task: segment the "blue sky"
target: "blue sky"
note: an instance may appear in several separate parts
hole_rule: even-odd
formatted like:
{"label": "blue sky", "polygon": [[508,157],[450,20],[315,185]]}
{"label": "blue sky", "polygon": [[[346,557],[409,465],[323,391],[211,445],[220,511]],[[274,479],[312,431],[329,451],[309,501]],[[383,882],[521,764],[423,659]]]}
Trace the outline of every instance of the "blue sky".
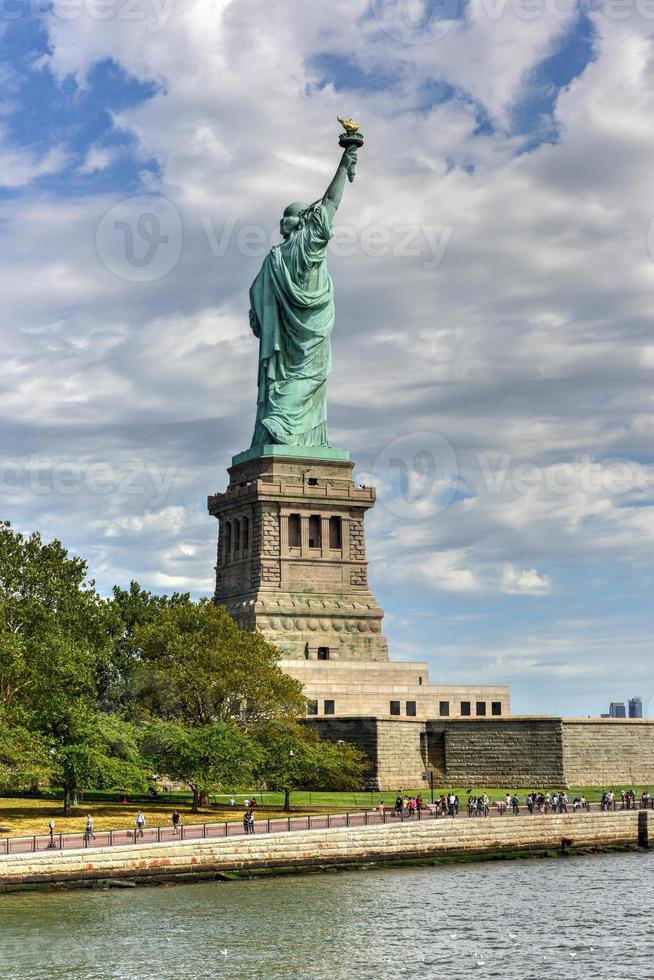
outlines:
{"label": "blue sky", "polygon": [[[247,289],[265,253],[238,237],[253,225],[271,242],[280,210],[289,200],[319,197],[337,161],[335,113],[361,117],[366,135],[355,184],[348,188],[330,261],[338,309],[329,405],[332,442],[350,449],[361,476],[377,483],[380,501],[368,525],[371,585],[385,609],[393,657],[428,660],[434,681],[510,683],[515,711],[597,714],[611,701],[639,695],[654,708],[651,662],[654,506],[651,206],[652,24],[635,10],[620,20],[599,4],[527,16],[520,0],[435,7],[415,1],[409,21],[401,3],[336,0],[329,10],[280,0],[272,33],[264,0],[116,3],[101,21],[91,0],[80,0],[78,15],[64,18],[57,7],[1,21],[0,190],[5,367],[0,393],[4,516],[24,530],[38,529],[85,555],[102,590],[134,578],[152,589],[210,593],[216,528],[205,512],[205,495],[224,487],[230,456],[249,445],[254,412],[256,347],[247,327]],[[423,502],[409,507],[382,462],[395,442],[444,454],[450,469]],[[116,222],[130,227],[143,257],[153,227],[136,224],[144,210],[158,215],[153,264],[129,265],[111,234]]]}

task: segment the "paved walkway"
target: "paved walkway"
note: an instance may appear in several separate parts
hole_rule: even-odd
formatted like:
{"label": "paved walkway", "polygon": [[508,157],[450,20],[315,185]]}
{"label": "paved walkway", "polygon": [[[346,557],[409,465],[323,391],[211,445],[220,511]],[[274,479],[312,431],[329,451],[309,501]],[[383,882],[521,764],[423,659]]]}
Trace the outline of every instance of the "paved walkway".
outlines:
{"label": "paved walkway", "polygon": [[[5,855],[57,849],[74,849],[103,847],[129,843],[139,844],[188,840],[213,839],[230,836],[245,836],[245,831],[241,820],[212,823],[182,825],[176,833],[171,826],[159,827],[145,827],[141,836],[136,830],[99,831],[86,840],[84,833],[54,834],[52,840],[48,835],[40,836],[0,838],[0,859]],[[391,809],[386,809],[383,814],[375,810],[359,810],[350,813],[322,814],[257,820],[255,811],[255,834],[312,830],[322,830],[332,827],[375,825],[400,822],[403,818]],[[467,810],[459,812],[455,817],[438,815],[428,805],[420,817],[404,818],[407,823],[429,820],[469,819]],[[488,817],[475,817],[476,820],[497,818],[511,820],[511,812],[502,812],[493,804]],[[528,816],[527,806],[520,806],[519,815]],[[594,812],[600,811],[600,803],[589,805]],[[537,820],[540,814],[534,813],[532,819]],[[573,807],[569,804],[568,812],[573,813]],[[622,807],[618,803],[617,812]]]}

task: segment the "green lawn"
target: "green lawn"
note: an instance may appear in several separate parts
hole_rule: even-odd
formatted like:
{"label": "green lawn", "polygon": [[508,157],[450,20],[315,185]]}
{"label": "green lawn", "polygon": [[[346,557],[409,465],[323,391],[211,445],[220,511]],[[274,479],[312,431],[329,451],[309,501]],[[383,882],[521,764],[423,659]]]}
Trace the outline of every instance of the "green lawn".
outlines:
{"label": "green lawn", "polygon": [[[327,791],[323,792],[298,790],[291,793],[291,805],[295,808],[302,807],[323,808],[350,807],[355,808],[376,806],[382,799],[386,805],[393,805],[398,791],[377,792],[364,790],[348,792]],[[493,802],[503,798],[507,791],[511,793],[516,792],[522,804],[526,803],[526,797],[533,787],[523,788],[509,786],[502,788],[492,788],[479,786],[453,787],[434,787],[434,798],[451,791],[458,795],[461,802],[465,802],[468,797],[468,790],[472,789],[472,795],[481,795],[485,792]],[[283,805],[283,793],[254,790],[249,792],[237,792],[211,795],[211,803],[225,804],[231,795],[239,803],[254,794],[260,804],[272,806]],[[614,789],[618,798],[621,789],[634,789],[638,799],[644,789],[653,787],[633,787],[626,783],[603,787],[574,787],[566,790],[570,801],[576,796],[584,795],[590,802],[599,801],[604,789]],[[415,787],[403,787],[403,793],[407,795],[422,795],[426,802],[430,797],[430,788],[425,782]],[[169,800],[173,802],[185,802],[191,799],[190,794],[162,794],[158,798],[158,802]],[[101,794],[89,794],[84,798],[99,798]],[[543,790],[553,792],[559,787],[548,787]]]}
{"label": "green lawn", "polygon": [[[298,791],[291,794],[291,802],[294,807],[308,806],[317,807],[349,807],[376,806],[382,799],[386,805],[393,805],[398,791],[380,792],[361,791],[355,792],[320,792]],[[525,804],[527,795],[533,789],[509,786],[502,788],[492,788],[480,786],[452,787],[434,787],[434,799],[439,798],[443,793],[454,792],[462,803],[467,801],[469,788],[476,797],[486,793],[492,802],[503,799],[507,791],[517,793],[521,804]],[[604,789],[614,789],[619,802],[620,789],[635,789],[637,800],[644,789],[652,789],[652,787],[634,787],[627,783],[602,787],[573,787],[566,790],[569,800],[584,795],[589,802],[599,802]],[[430,797],[430,790],[428,785],[424,783],[416,787],[403,787],[403,793],[407,795],[421,795],[426,802]],[[271,804],[283,802],[282,794],[265,793],[265,802]],[[549,787],[542,790],[553,792],[559,788]]]}

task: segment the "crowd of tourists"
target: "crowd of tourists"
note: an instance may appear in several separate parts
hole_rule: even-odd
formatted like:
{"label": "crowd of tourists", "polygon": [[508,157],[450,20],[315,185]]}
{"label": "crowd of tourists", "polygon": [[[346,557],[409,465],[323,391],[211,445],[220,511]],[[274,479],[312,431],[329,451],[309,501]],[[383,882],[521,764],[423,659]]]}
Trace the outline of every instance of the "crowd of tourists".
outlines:
{"label": "crowd of tourists", "polygon": [[[502,815],[508,814],[517,815],[525,812],[532,814],[565,813],[591,810],[591,804],[584,794],[575,795],[572,801],[565,789],[553,792],[531,791],[525,796],[524,805],[516,793],[507,792],[501,799],[492,800],[486,793],[476,795],[468,790],[467,811],[469,818],[486,817],[493,812]],[[459,814],[460,804],[459,796],[452,792],[443,793],[432,803],[424,803],[422,796],[406,795],[401,789],[396,796],[393,811],[394,815],[403,819],[421,818],[423,812],[435,817],[447,816],[454,817]],[[621,809],[654,808],[654,803],[650,790],[644,790],[638,799],[633,789],[621,790],[618,794],[613,790],[607,790],[602,793],[600,801],[600,810],[604,811]],[[384,813],[384,805],[381,801],[376,809],[379,813]]]}
{"label": "crowd of tourists", "polygon": [[[443,794],[436,800],[430,803],[425,803],[421,795],[407,795],[399,791],[394,804],[394,814],[400,818],[409,819],[422,816],[423,811],[428,812],[430,816],[448,816],[455,817],[459,812],[459,797],[452,792]],[[378,812],[383,812],[384,806],[382,802],[377,808]]]}
{"label": "crowd of tourists", "polygon": [[[397,794],[394,805],[394,812],[397,817],[410,819],[416,817],[420,818],[425,807],[424,801],[421,795],[413,796],[404,795],[401,791]],[[378,812],[384,813],[384,805],[382,801],[377,808]]]}

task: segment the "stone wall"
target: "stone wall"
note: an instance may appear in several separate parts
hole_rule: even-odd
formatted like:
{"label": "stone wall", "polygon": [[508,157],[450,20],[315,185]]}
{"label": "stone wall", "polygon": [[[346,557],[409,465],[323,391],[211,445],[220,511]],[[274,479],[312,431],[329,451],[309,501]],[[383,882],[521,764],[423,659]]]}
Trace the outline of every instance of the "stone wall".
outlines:
{"label": "stone wall", "polygon": [[341,740],[354,744],[368,756],[370,766],[366,779],[366,787],[381,790],[394,790],[412,787],[420,784],[426,761],[422,753],[425,743],[425,723],[418,720],[408,720],[386,721],[376,717],[354,717],[346,718],[310,717],[303,722],[316,730],[321,737],[334,742]]}
{"label": "stone wall", "polygon": [[564,838],[574,841],[574,847],[610,846],[645,842],[648,812],[626,811],[608,814],[547,815],[475,820],[429,820],[402,823],[391,818],[387,824],[223,839],[140,845],[15,855],[0,858],[0,891],[37,884],[64,883],[82,885],[103,879],[166,880],[173,876],[211,877],[229,871],[267,868],[325,866],[362,862],[425,858],[455,854],[559,848]]}
{"label": "stone wall", "polygon": [[417,720],[403,720],[399,727],[394,721],[377,720],[378,764],[377,784],[380,789],[394,790],[419,786],[427,764],[425,734],[425,722]]}
{"label": "stone wall", "polygon": [[335,740],[340,738],[358,745],[368,754],[371,761],[369,784],[379,789],[415,788],[421,785],[421,772],[432,769],[436,786],[483,786],[503,788],[546,788],[580,786],[654,785],[654,720],[570,719],[514,716],[507,718],[460,718],[425,721],[403,718],[357,717],[328,719],[313,718],[309,721],[325,737]]}
{"label": "stone wall", "polygon": [[616,786],[620,784],[643,785],[654,785],[654,720],[576,719],[563,719],[562,726],[564,771],[569,785],[591,785]]}
{"label": "stone wall", "polygon": [[444,735],[445,777],[451,785],[462,786],[533,787],[566,785],[566,778],[563,760],[561,719],[515,718],[503,719],[467,719],[454,720],[447,723],[428,722],[428,739]]}

